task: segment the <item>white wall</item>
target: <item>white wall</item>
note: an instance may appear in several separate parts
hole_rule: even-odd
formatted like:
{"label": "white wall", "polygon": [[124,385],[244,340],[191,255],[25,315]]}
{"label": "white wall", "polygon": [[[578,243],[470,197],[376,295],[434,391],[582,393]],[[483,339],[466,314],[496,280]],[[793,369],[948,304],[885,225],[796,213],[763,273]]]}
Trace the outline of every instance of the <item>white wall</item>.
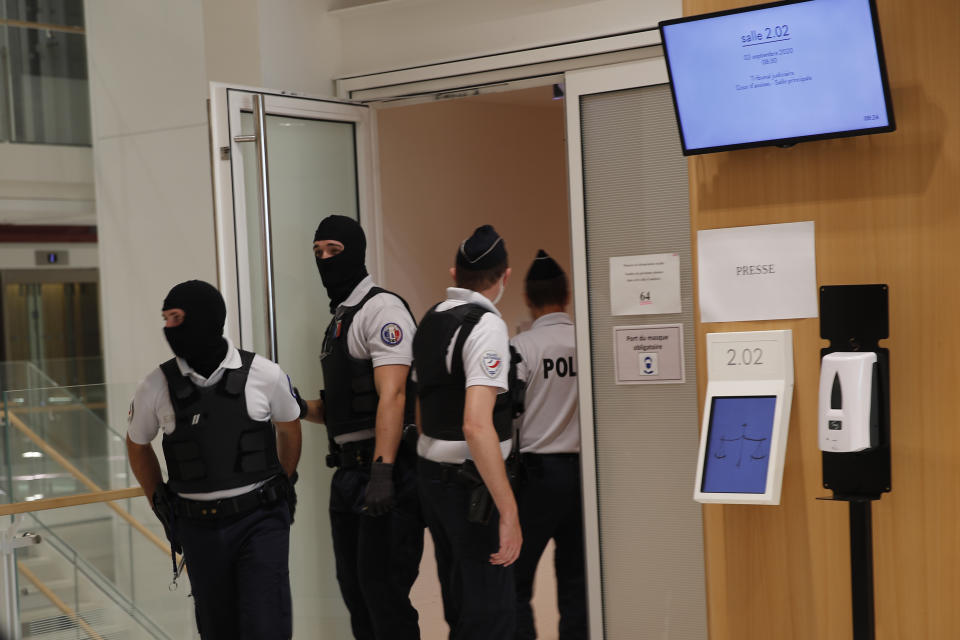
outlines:
{"label": "white wall", "polygon": [[179,0],[161,3],[139,0],[119,3],[108,0],[87,0],[86,17],[101,278],[103,340],[107,381],[113,383],[135,382],[169,354],[159,323],[162,299],[173,284],[192,277],[216,281],[205,105],[207,81],[204,65],[202,11],[197,1]]}
{"label": "white wall", "polygon": [[338,12],[341,26],[342,60],[341,76],[357,75],[406,67],[608,35],[655,26],[660,20],[682,16],[682,0],[394,0]]}
{"label": "white wall", "polygon": [[0,143],[0,224],[15,224],[28,225],[39,224],[92,225],[96,224],[92,151],[88,147]]}
{"label": "white wall", "polygon": [[207,77],[211,81],[321,95],[333,95],[332,79],[338,74],[341,58],[339,48],[339,24],[337,18],[326,10],[332,0],[202,0],[204,49]]}
{"label": "white wall", "polygon": [[250,0],[171,0],[167,2],[87,0],[86,15],[100,254],[105,362],[108,383],[135,382],[169,354],[160,332],[159,313],[163,297],[173,284],[191,278],[217,281],[206,105],[210,80],[317,93],[331,93],[334,69],[339,60],[336,26],[325,10],[327,2]]}

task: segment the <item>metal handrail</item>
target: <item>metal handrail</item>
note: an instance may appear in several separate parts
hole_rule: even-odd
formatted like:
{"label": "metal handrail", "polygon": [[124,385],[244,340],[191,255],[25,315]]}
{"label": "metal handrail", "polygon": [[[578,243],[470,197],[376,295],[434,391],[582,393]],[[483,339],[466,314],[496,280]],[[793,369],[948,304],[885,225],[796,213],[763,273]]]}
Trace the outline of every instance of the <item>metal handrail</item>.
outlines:
{"label": "metal handrail", "polygon": [[[26,436],[37,446],[63,467],[94,494],[109,494],[81,471],[53,447],[41,438],[13,412],[7,409],[6,415],[13,426]],[[110,500],[115,498],[100,500],[91,500],[95,502],[103,502],[136,530],[144,536],[165,553],[169,555],[170,551],[168,544],[147,528],[127,511]],[[50,499],[4,505],[11,508],[17,505],[24,505],[23,511],[31,511],[40,510],[29,506],[37,503],[52,500],[60,500],[60,497]],[[119,497],[132,497],[125,495]],[[140,489],[140,495],[144,495]]]}
{"label": "metal handrail", "polygon": [[20,513],[26,513],[98,503],[107,503],[116,500],[139,497],[145,495],[141,487],[132,487],[126,489],[108,490],[95,493],[88,493],[29,501],[12,503],[0,505],[0,516],[14,515]]}

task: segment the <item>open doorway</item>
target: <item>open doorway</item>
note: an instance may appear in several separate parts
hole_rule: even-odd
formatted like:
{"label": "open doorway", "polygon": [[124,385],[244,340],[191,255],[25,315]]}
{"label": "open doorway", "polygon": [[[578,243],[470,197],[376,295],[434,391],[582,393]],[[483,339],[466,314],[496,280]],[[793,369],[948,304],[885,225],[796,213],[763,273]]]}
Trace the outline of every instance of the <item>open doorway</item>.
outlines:
{"label": "open doorway", "polygon": [[[543,249],[556,259],[572,279],[563,94],[552,83],[537,87],[403,105],[386,103],[377,109],[381,204],[381,233],[383,252],[383,286],[404,296],[418,319],[445,295],[458,243],[481,224],[492,224],[505,239],[513,274],[499,307],[512,337],[531,324],[523,298],[523,278],[538,249]],[[435,562],[428,534],[419,578],[411,597],[420,614],[423,638],[444,637],[446,630]],[[557,638],[558,616],[552,542],[540,560],[533,603],[539,637],[548,640]]]}
{"label": "open doorway", "polygon": [[571,263],[563,100],[555,98],[553,85],[377,109],[381,199],[384,286],[405,294],[417,318],[443,297],[458,243],[482,223],[492,224],[505,239],[514,276],[499,306],[512,335],[529,320],[522,296],[522,278],[539,248],[546,249],[570,275]]}

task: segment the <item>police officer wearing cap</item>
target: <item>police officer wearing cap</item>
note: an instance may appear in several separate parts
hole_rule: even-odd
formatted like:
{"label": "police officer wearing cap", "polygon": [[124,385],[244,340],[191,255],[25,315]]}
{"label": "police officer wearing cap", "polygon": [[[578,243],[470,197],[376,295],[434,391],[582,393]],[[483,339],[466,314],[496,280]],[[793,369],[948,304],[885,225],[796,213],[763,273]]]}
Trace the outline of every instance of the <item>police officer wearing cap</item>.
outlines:
{"label": "police officer wearing cap", "polygon": [[[162,307],[165,337],[176,357],[154,369],[138,386],[128,416],[127,446],[131,468],[163,525],[174,549],[181,547],[189,570],[198,628],[203,639],[288,639],[293,635],[288,565],[289,534],[295,497],[289,476],[294,476],[301,450],[300,407],[287,377],[276,363],[235,347],[222,335],[226,312],[222,295],[211,285],[196,279],[173,286]],[[163,484],[159,462],[150,443],[160,431],[169,481]]]}
{"label": "police officer wearing cap", "polygon": [[530,603],[537,566],[546,545],[551,538],[555,541],[555,564],[559,614],[559,640],[585,640],[587,636],[586,605],[579,455],[580,444],[574,324],[565,311],[569,298],[567,277],[559,265],[541,249],[528,271],[525,282],[525,300],[534,320],[530,329],[516,336],[511,343],[521,356],[517,376],[526,382],[525,412],[516,422],[520,442],[521,464],[517,494],[524,544],[515,567],[517,594],[517,622],[516,639],[531,640],[537,637]]}
{"label": "police officer wearing cap", "polygon": [[331,483],[330,513],[337,577],[350,616],[353,635],[359,640],[406,640],[419,638],[418,615],[408,596],[418,574],[423,545],[424,530],[415,483],[415,450],[402,439],[405,424],[413,424],[414,399],[408,383],[416,324],[404,300],[375,285],[365,266],[366,238],[358,222],[345,216],[331,215],[321,221],[313,237],[316,263],[334,315],[326,331],[321,362],[325,387],[321,399],[308,402],[307,420],[325,423],[332,444],[328,463],[337,468]]}
{"label": "police officer wearing cap", "polygon": [[447,299],[432,308],[422,319],[414,344],[415,367],[418,384],[420,426],[418,478],[423,513],[434,540],[445,615],[452,640],[512,638],[515,624],[515,590],[513,568],[522,544],[517,508],[504,463],[511,449],[513,408],[508,383],[510,364],[507,328],[496,307],[510,274],[504,241],[490,225],[479,227],[458,249],[452,275],[456,286],[447,289]]}

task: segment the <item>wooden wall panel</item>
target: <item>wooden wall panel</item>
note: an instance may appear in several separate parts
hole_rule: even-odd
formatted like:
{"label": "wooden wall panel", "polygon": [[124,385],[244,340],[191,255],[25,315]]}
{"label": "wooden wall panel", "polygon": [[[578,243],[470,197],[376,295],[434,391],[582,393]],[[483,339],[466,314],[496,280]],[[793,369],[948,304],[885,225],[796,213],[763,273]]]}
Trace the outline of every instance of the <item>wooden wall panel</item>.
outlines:
{"label": "wooden wall panel", "polygon": [[[692,230],[810,220],[815,220],[818,284],[887,283],[890,287],[891,364],[893,491],[873,506],[877,636],[881,640],[951,640],[960,637],[960,345],[960,4],[957,0],[877,0],[898,128],[896,133],[802,144],[790,149],[757,149],[695,157],[690,160]],[[781,507],[704,506],[706,567],[711,640],[847,640],[851,634],[847,505],[814,500],[829,493],[822,488],[816,416],[820,340],[817,319],[791,321],[697,324],[698,357],[703,358],[706,332],[782,328],[794,330],[796,383]],[[689,15],[751,4],[741,0],[684,0],[684,14]],[[701,402],[705,388],[704,376],[700,381]]]}

